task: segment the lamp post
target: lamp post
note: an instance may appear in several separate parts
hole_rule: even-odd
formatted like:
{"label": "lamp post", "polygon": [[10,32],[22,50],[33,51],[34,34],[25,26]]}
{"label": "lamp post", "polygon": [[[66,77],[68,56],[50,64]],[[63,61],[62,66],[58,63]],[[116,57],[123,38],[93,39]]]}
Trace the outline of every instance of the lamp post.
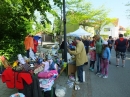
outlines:
{"label": "lamp post", "polygon": [[65,4],[65,0],[63,0],[63,19],[64,31],[64,61],[67,62],[67,45],[66,32],[66,12],[65,7],[66,9]]}

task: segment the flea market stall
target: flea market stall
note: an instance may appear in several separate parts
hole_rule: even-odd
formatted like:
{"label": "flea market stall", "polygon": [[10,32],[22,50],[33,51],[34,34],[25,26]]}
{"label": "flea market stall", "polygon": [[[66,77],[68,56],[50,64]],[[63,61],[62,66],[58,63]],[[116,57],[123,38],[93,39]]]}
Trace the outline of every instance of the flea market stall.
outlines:
{"label": "flea market stall", "polygon": [[[53,88],[53,84],[54,86],[55,81],[59,76],[61,73],[67,66],[66,62],[60,58],[57,52],[54,53],[52,48],[45,52],[47,53],[41,53],[35,56],[31,49],[30,50],[30,58],[27,58],[27,57],[20,54],[18,54],[17,58],[14,62],[13,64],[9,64],[8,60],[3,56],[0,57],[0,61],[3,65],[5,69],[2,74],[2,82],[7,84],[5,85],[10,89],[14,89],[15,87],[18,91],[17,95],[19,95],[19,96],[11,96],[12,97],[24,97],[24,96],[20,96],[21,94],[25,95],[25,97],[48,97],[53,97],[53,92],[52,94]],[[45,96],[46,92],[47,92],[49,91],[51,92],[47,95],[51,95],[49,96]]]}

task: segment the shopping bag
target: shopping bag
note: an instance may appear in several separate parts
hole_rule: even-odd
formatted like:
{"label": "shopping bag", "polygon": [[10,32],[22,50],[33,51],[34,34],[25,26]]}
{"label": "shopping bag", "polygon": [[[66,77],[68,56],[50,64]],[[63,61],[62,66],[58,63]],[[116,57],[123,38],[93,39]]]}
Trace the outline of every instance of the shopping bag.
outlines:
{"label": "shopping bag", "polygon": [[20,64],[25,64],[26,63],[24,59],[21,54],[18,54],[17,56],[18,58],[18,62],[19,60]]}

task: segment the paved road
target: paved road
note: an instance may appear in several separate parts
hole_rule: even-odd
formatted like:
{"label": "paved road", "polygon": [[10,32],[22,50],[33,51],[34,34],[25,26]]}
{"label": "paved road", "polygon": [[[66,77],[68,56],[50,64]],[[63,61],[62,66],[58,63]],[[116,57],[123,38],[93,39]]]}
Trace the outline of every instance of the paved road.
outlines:
{"label": "paved road", "polygon": [[[90,74],[91,78],[91,85],[92,97],[130,97],[130,53],[127,53],[126,66],[125,68],[120,67],[122,66],[118,67],[118,68],[114,65],[116,65],[116,62],[115,53],[113,49],[112,54],[111,60],[112,64],[110,65],[109,66],[109,75],[108,79],[106,79],[100,78],[93,73]],[[121,66],[121,61],[120,60],[120,64]]]}
{"label": "paved road", "polygon": [[0,79],[0,97],[8,97],[12,94],[16,93],[18,91],[14,89],[8,89],[5,84],[2,83],[1,78]]}
{"label": "paved road", "polygon": [[[86,83],[80,84],[81,90],[77,91],[76,91],[72,88],[68,88],[68,87],[66,83],[67,79],[67,76],[63,75],[58,79],[57,79],[56,83],[65,86],[67,89],[67,93],[65,97],[130,97],[130,65],[130,53],[127,53],[126,66],[125,68],[119,67],[117,68],[116,66],[115,55],[114,51],[112,51],[112,55],[111,60],[112,64],[109,67],[109,75],[108,79],[98,78],[100,77],[96,76],[94,72],[91,72],[88,70],[89,66],[85,66],[84,69],[86,72]],[[15,90],[13,89],[8,89],[5,84],[2,83],[0,79],[0,97],[8,97],[12,94],[18,91]]]}

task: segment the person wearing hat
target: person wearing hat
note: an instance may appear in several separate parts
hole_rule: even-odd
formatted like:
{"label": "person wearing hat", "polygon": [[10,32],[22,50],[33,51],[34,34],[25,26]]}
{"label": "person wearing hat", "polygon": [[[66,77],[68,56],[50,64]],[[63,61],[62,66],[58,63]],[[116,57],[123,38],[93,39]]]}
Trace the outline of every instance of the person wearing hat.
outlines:
{"label": "person wearing hat", "polygon": [[108,42],[107,41],[103,41],[103,47],[101,59],[101,69],[102,67],[101,71],[101,75],[100,73],[99,77],[108,78],[108,68],[110,57],[110,50],[108,46]]}
{"label": "person wearing hat", "polygon": [[68,47],[68,52],[73,55],[75,55],[76,61],[77,71],[79,82],[76,83],[78,84],[80,82],[83,82],[83,67],[84,63],[88,62],[87,58],[88,59],[87,57],[85,48],[83,43],[79,37],[75,37],[75,41],[77,44],[76,45],[76,49],[73,51],[71,51]]}

